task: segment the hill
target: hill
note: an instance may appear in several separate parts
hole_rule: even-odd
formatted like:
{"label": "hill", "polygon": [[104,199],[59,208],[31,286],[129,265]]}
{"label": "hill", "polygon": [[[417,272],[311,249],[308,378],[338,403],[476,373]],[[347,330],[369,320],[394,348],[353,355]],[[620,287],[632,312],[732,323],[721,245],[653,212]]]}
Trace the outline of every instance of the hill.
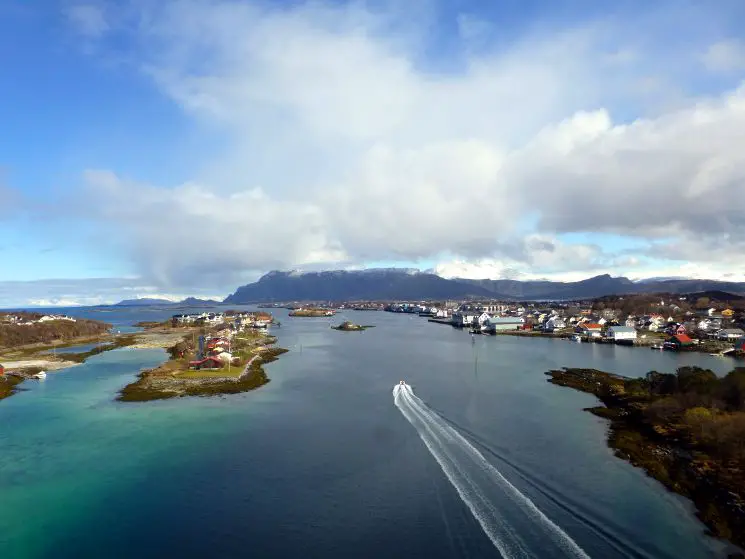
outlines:
{"label": "hill", "polygon": [[126,299],[119,302],[113,306],[138,306],[161,305],[171,305],[175,303],[171,300],[155,298],[139,298],[135,299]]}
{"label": "hill", "polygon": [[176,302],[170,300],[157,298],[149,298],[127,299],[115,304],[114,306],[165,306],[163,305],[172,306],[188,307],[203,306],[212,306],[222,304],[218,301],[209,299],[202,299],[191,297],[189,297],[180,301]]}
{"label": "hill", "polygon": [[610,295],[653,293],[669,293],[678,294],[714,291],[745,295],[745,283],[682,279],[655,279],[636,282],[624,277],[612,277],[606,274],[575,282],[500,280],[445,279],[434,274],[407,269],[371,269],[355,271],[331,271],[302,273],[273,271],[260,278],[257,282],[240,287],[223,302],[233,304],[302,301],[407,300],[432,300],[478,298],[490,298],[504,300],[566,300],[589,299]]}

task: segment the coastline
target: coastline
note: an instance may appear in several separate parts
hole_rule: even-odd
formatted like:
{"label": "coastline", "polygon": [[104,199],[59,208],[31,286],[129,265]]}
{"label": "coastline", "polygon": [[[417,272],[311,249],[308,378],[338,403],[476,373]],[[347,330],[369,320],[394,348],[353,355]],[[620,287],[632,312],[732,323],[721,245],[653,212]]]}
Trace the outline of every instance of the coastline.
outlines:
{"label": "coastline", "polygon": [[[629,462],[663,484],[667,489],[690,499],[696,507],[696,516],[706,525],[708,534],[727,540],[745,549],[745,481],[742,477],[741,464],[726,460],[712,452],[694,438],[680,425],[654,423],[647,418],[647,409],[654,401],[631,391],[633,386],[637,386],[641,379],[631,379],[592,369],[566,369],[546,372],[550,383],[593,394],[605,405],[584,409],[610,421],[607,443],[616,456]],[[729,557],[745,557],[737,553]]]}
{"label": "coastline", "polygon": [[[53,373],[72,368],[81,364],[94,355],[126,347],[134,349],[161,348],[168,348],[183,337],[183,333],[174,333],[156,330],[133,333],[113,334],[108,332],[94,336],[87,335],[66,340],[62,343],[38,343],[9,348],[0,348],[0,362],[7,370],[0,378],[0,401],[22,391],[21,384],[40,372]],[[73,348],[92,344],[96,346],[86,351],[49,354],[55,349]]]}

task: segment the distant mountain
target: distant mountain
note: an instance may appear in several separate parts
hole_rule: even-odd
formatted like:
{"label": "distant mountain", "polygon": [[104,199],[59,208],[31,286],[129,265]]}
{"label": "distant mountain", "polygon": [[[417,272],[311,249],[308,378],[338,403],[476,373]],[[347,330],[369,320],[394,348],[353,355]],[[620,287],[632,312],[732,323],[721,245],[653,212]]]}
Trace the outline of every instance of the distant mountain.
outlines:
{"label": "distant mountain", "polygon": [[730,293],[745,293],[745,283],[684,279],[653,279],[635,282],[623,277],[614,277],[606,274],[575,282],[527,281],[505,280],[474,280],[462,279],[458,281],[479,285],[491,291],[496,298],[512,298],[518,300],[552,300],[589,299],[609,295],[615,295],[649,293],[669,293],[680,294],[707,291],[722,291]]}
{"label": "distant mountain", "polygon": [[127,299],[115,304],[114,306],[169,306],[191,307],[198,306],[209,306],[222,304],[220,301],[205,299],[200,299],[192,297],[185,298],[187,299],[176,302],[170,300],[158,298],[149,298]]}
{"label": "distant mountain", "polygon": [[234,304],[302,301],[405,300],[461,299],[470,297],[509,300],[567,300],[588,299],[609,295],[665,292],[678,294],[711,291],[720,291],[737,294],[745,294],[745,283],[682,279],[663,279],[635,282],[623,277],[612,277],[606,274],[575,282],[500,280],[445,279],[434,274],[407,269],[370,269],[355,271],[333,271],[301,273],[273,271],[260,278],[257,282],[243,286],[225,299],[224,303]]}
{"label": "distant mountain", "polygon": [[487,297],[491,295],[488,290],[480,286],[443,278],[434,274],[405,269],[369,269],[356,271],[331,271],[302,273],[273,271],[260,278],[257,282],[238,288],[236,292],[225,299],[223,303],[236,304],[293,301],[320,301],[452,299],[470,297]]}
{"label": "distant mountain", "polygon": [[204,299],[189,297],[185,299],[173,304],[180,306],[209,306],[218,305],[222,303],[216,300],[208,299]]}
{"label": "distant mountain", "polygon": [[155,298],[139,298],[135,299],[126,299],[119,302],[113,306],[139,306],[162,305],[171,305],[175,303],[171,300]]}

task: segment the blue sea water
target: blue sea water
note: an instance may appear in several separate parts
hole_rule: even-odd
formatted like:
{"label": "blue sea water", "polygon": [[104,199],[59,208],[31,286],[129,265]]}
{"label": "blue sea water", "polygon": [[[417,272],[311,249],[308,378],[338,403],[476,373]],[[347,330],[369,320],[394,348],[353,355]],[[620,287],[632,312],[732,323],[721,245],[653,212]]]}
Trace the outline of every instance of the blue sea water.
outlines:
{"label": "blue sea water", "polygon": [[[25,391],[0,402],[0,557],[345,557],[500,557],[499,551],[469,507],[468,498],[479,498],[491,508],[489,522],[500,522],[500,530],[524,539],[535,557],[561,556],[555,538],[538,525],[545,516],[589,557],[715,557],[724,554],[724,544],[705,535],[689,504],[611,453],[605,443],[607,422],[582,410],[596,401],[591,396],[546,383],[545,370],[563,366],[586,366],[634,376],[651,370],[670,371],[683,364],[700,364],[724,374],[734,363],[721,358],[543,339],[477,337],[415,317],[372,312],[349,312],[331,319],[291,319],[280,309],[279,345],[291,350],[266,368],[271,383],[251,393],[215,398],[190,398],[138,404],[114,402],[115,393],[140,371],[165,359],[163,350],[118,349],[95,356],[82,365],[22,385]],[[473,453],[453,438],[444,447],[470,487],[464,500],[416,429],[394,404],[392,390],[404,378],[426,407],[425,428],[441,438],[446,424],[464,437],[515,490],[509,497],[467,458]],[[105,320],[123,329],[140,320],[159,320],[171,315],[167,309],[68,309],[69,313]],[[337,332],[328,327],[346,318],[378,327],[363,332]],[[543,516],[531,515],[522,499],[529,499]]]}

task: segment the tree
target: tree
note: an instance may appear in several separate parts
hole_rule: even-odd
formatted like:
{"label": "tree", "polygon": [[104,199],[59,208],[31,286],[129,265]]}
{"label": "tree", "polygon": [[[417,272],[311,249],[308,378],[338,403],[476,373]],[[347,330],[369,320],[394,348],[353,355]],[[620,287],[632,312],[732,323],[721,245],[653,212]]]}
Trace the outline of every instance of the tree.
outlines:
{"label": "tree", "polygon": [[714,372],[710,370],[695,366],[678,367],[676,374],[677,378],[677,388],[679,392],[687,393],[691,392],[699,394],[709,394],[713,392],[719,382],[718,378]]}
{"label": "tree", "polygon": [[696,300],[695,307],[695,308],[701,310],[709,308],[711,302],[709,297],[700,297]]}
{"label": "tree", "polygon": [[745,411],[745,367],[738,367],[731,371],[720,383],[721,389],[721,397],[730,409],[736,411]]}

